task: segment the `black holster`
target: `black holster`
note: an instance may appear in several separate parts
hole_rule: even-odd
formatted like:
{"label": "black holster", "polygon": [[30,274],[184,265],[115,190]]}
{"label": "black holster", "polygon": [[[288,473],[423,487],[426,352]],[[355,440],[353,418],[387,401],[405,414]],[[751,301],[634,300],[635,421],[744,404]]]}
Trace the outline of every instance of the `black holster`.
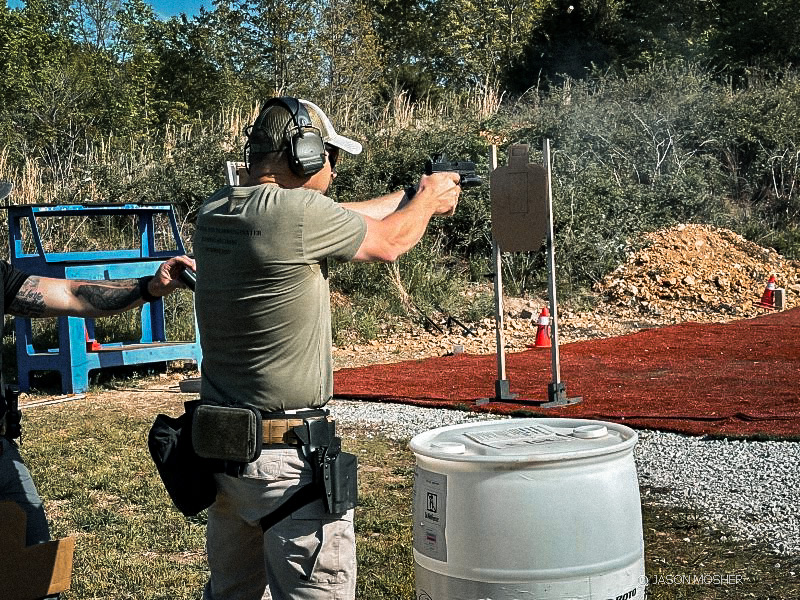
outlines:
{"label": "black holster", "polygon": [[263,531],[265,531],[297,510],[316,500],[322,499],[327,513],[332,514],[342,514],[355,507],[358,499],[357,476],[357,456],[341,451],[341,438],[335,435],[335,423],[326,419],[306,420],[303,425],[292,429],[303,444],[301,450],[312,465],[313,473],[312,483],[303,486],[274,511],[261,519],[260,523]]}
{"label": "black holster", "polygon": [[0,426],[5,420],[5,429],[3,436],[11,440],[21,437],[21,412],[19,408],[19,393],[18,389],[8,386],[3,386],[2,395],[0,398]]}
{"label": "black holster", "polygon": [[341,451],[341,438],[335,437],[329,446],[316,450],[315,476],[318,480],[317,484],[322,492],[327,513],[340,514],[356,506],[358,493],[357,484],[357,456]]}

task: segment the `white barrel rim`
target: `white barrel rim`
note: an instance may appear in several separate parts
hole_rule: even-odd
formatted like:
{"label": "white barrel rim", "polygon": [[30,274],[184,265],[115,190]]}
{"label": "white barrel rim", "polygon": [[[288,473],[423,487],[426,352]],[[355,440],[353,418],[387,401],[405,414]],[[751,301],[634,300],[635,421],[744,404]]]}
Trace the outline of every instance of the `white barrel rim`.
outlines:
{"label": "white barrel rim", "polygon": [[[539,464],[577,460],[630,452],[638,441],[638,435],[636,431],[624,425],[596,420],[547,417],[541,418],[511,419],[521,424],[527,421],[558,427],[603,427],[617,432],[627,437],[614,445],[566,452],[556,452],[548,454],[536,454],[514,455],[505,454],[491,455],[478,455],[462,453],[447,453],[434,450],[429,443],[431,439],[444,433],[475,429],[477,425],[484,427],[494,422],[488,421],[458,424],[433,429],[414,436],[408,444],[411,451],[419,457],[456,463],[501,464]],[[499,425],[507,421],[496,421]]]}

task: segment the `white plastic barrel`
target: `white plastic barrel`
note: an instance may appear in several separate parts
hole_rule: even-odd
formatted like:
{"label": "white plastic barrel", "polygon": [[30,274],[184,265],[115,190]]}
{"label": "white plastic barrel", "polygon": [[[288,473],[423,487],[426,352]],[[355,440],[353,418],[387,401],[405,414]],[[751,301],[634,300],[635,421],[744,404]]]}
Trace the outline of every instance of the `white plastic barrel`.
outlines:
{"label": "white plastic barrel", "polygon": [[626,600],[644,597],[644,550],[639,489],[633,453],[638,434],[628,427],[600,421],[546,418],[501,420],[438,428],[413,437],[409,445],[416,458],[413,500],[413,546],[417,600]]}

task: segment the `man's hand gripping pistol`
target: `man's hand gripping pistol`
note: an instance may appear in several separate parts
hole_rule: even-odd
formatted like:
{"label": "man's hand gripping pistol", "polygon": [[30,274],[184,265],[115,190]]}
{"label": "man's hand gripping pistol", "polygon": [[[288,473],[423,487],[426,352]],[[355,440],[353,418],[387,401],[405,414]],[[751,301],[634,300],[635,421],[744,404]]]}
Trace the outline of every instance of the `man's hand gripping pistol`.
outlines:
{"label": "man's hand gripping pistol", "polygon": [[[464,189],[475,187],[482,185],[483,181],[475,172],[475,163],[470,161],[448,161],[446,155],[442,154],[435,154],[425,162],[425,174],[428,175],[439,172],[451,172],[458,173],[460,177],[459,185]],[[417,191],[417,186],[411,186],[405,189],[404,203],[412,199]]]}
{"label": "man's hand gripping pistol", "polygon": [[437,172],[454,172],[460,174],[460,180],[459,185],[464,189],[475,187],[482,185],[482,180],[475,172],[475,163],[470,161],[449,161],[445,154],[436,154],[426,161],[425,168],[425,174],[430,175]]}

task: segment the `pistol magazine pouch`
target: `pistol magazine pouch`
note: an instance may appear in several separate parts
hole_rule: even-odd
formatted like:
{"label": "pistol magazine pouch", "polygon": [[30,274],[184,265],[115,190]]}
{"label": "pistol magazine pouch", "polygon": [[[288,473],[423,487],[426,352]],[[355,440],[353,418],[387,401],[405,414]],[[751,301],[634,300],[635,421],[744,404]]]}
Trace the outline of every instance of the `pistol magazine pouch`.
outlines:
{"label": "pistol magazine pouch", "polygon": [[196,454],[201,457],[241,463],[249,463],[259,457],[262,449],[262,416],[257,408],[250,406],[240,406],[234,407],[209,404],[201,404],[195,409],[192,419],[192,445]]}

